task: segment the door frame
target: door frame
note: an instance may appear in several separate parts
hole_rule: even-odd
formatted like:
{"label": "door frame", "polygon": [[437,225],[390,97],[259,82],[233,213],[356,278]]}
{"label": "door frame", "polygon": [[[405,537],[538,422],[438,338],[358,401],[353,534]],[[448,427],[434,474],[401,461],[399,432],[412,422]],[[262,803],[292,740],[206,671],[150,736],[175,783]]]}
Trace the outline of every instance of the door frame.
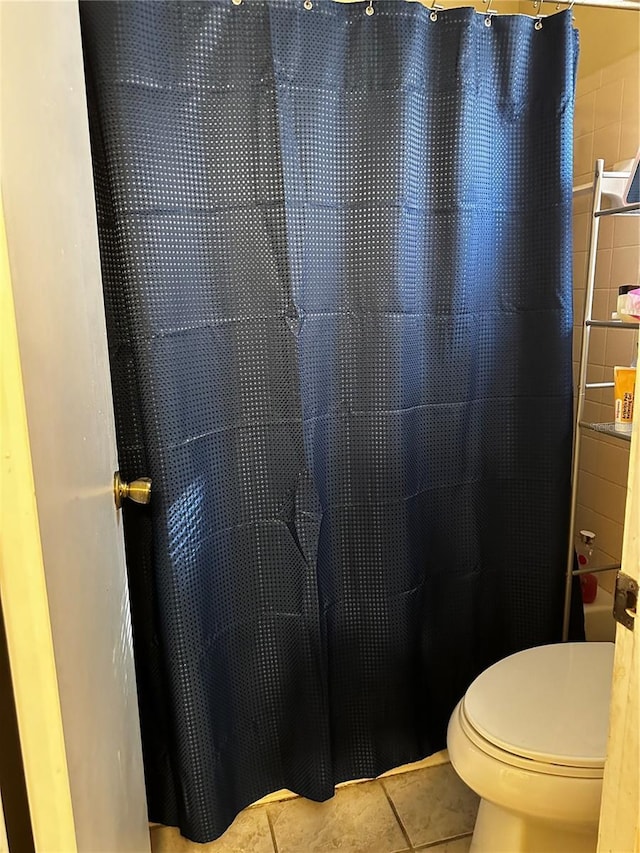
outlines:
{"label": "door frame", "polygon": [[[640,853],[640,620],[636,619],[634,631],[617,624],[609,721],[609,730],[599,828],[598,853]],[[640,403],[636,403],[630,451],[621,566],[620,570],[640,583]]]}
{"label": "door frame", "polygon": [[113,475],[118,465],[107,347],[78,2],[73,0],[28,2],[0,2],[0,72],[3,122],[0,173],[7,242],[3,257],[2,323],[3,367],[2,501],[3,545],[0,584],[32,826],[38,853],[73,853],[77,850],[140,853],[150,849],[122,522],[113,500]]}

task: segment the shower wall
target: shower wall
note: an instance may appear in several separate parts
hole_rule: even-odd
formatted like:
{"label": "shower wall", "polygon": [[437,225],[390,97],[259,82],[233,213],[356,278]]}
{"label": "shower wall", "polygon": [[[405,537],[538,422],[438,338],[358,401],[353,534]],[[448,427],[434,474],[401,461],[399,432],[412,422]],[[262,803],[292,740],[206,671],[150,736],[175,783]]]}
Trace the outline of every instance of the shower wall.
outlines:
{"label": "shower wall", "polygon": [[[636,25],[635,51],[600,69],[578,76],[574,131],[574,186],[592,181],[595,158],[604,158],[606,169],[612,169],[614,163],[634,157],[640,141],[640,52]],[[597,532],[594,565],[620,560],[621,553],[629,451],[629,443],[591,433],[583,433],[578,499],[577,529],[587,528]],[[601,220],[597,262],[593,316],[600,319],[607,319],[615,309],[619,284],[640,282],[640,217],[615,217]],[[591,202],[589,194],[574,198],[574,375],[580,354]],[[637,334],[596,329],[592,332],[588,373],[588,381],[607,381],[611,379],[613,365],[629,365],[637,352]],[[588,392],[585,419],[596,422],[613,421],[612,389]],[[581,27],[581,42],[592,42],[603,34]],[[611,591],[615,580],[614,572],[598,575],[602,585]]]}

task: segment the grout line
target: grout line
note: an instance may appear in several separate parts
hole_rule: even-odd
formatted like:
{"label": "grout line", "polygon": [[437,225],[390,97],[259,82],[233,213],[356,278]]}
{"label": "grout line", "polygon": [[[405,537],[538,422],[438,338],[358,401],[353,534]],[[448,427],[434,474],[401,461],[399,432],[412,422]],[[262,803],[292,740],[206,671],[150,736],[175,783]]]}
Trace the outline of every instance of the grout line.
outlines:
{"label": "grout line", "polygon": [[413,848],[418,853],[418,851],[426,851],[440,845],[466,838],[472,837],[473,833],[468,832],[463,834],[447,837],[447,838],[432,842]]}
{"label": "grout line", "polygon": [[406,830],[402,822],[395,806],[382,780],[379,780],[379,783],[383,789],[385,795],[398,824],[400,828],[409,850],[413,851],[414,848]]}
{"label": "grout line", "polygon": [[[406,770],[400,773],[387,775],[385,774],[375,778],[376,781],[384,782],[389,779],[397,778],[398,777],[405,778],[415,773],[424,773],[433,770],[451,765],[450,759],[448,759],[439,764],[430,765],[426,767]],[[367,781],[366,779],[361,781]]]}
{"label": "grout line", "polygon": [[275,829],[273,825],[271,816],[268,809],[265,805],[265,810],[268,824],[271,836],[274,853],[278,853],[278,848],[276,840]]}

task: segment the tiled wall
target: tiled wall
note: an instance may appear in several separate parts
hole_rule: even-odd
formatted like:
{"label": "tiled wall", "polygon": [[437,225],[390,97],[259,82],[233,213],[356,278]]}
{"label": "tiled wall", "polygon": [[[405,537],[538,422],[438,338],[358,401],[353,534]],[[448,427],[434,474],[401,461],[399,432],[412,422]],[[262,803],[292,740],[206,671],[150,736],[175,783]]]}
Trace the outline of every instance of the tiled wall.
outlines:
{"label": "tiled wall", "polygon": [[[605,159],[605,169],[611,169],[615,163],[634,157],[640,142],[640,53],[636,52],[588,76],[578,78],[574,130],[574,186],[592,181],[595,158]],[[629,443],[583,431],[582,460],[579,483],[577,529],[588,528],[597,533],[594,563],[599,564],[620,560],[629,449]],[[640,217],[610,217],[602,220],[599,234],[593,317],[608,320],[615,309],[618,285],[640,282]],[[593,329],[591,335],[588,381],[611,381],[613,365],[629,365],[637,352],[637,336],[636,332]],[[580,352],[591,200],[588,194],[574,198],[574,365],[576,369]],[[588,421],[609,422],[613,420],[612,389],[588,392],[585,416]],[[600,574],[600,583],[611,590],[614,580],[613,575]]]}

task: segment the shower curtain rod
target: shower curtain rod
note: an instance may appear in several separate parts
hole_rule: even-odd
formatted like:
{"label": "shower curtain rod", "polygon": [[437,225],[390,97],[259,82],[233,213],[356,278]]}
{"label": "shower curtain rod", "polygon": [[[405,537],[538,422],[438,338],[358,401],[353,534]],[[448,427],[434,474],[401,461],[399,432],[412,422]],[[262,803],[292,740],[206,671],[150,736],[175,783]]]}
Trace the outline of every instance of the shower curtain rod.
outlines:
{"label": "shower curtain rod", "polygon": [[539,0],[544,4],[553,4],[558,8],[562,6],[573,8],[584,7],[595,7],[611,9],[617,9],[629,11],[640,11],[640,3],[635,0]]}
{"label": "shower curtain rod", "polygon": [[[541,4],[553,4],[558,11],[563,7],[575,8],[582,7],[596,7],[605,9],[635,11],[640,11],[640,0],[541,0],[533,4],[537,11]],[[408,2],[420,2],[428,8],[433,5],[438,5],[436,0],[432,3],[421,0],[405,0]],[[349,3],[354,2],[367,2],[367,0],[335,0],[335,2]],[[491,9],[492,14],[500,14],[497,10]],[[482,1],[487,4],[487,0]]]}

